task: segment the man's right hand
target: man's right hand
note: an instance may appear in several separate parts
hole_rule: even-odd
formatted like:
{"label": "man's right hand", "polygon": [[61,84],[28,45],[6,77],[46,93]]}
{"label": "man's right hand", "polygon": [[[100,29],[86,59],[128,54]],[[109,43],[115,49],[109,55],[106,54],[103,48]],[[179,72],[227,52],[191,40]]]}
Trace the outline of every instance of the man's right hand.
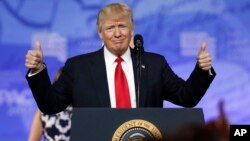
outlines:
{"label": "man's right hand", "polygon": [[44,68],[43,59],[43,54],[41,44],[39,41],[36,41],[35,45],[35,49],[33,50],[29,50],[26,55],[25,66],[29,69],[31,69],[31,73],[35,73],[40,71]]}

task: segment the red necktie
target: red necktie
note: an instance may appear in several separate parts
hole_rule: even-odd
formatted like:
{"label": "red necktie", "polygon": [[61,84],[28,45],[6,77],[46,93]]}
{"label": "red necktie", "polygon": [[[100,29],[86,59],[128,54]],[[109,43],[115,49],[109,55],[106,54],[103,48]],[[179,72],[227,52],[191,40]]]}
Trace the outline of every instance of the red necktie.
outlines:
{"label": "red necktie", "polygon": [[121,63],[123,60],[120,56],[116,59],[117,65],[115,71],[115,86],[116,102],[116,107],[119,108],[131,108],[130,96],[129,91],[128,83],[124,72],[122,68]]}

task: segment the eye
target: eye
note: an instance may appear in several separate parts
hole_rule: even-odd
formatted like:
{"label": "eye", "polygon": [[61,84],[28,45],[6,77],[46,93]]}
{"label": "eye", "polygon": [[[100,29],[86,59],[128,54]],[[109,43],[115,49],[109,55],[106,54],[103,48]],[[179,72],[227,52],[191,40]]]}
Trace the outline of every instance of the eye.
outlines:
{"label": "eye", "polygon": [[114,26],[109,26],[105,28],[105,30],[110,31],[111,31],[116,27]]}
{"label": "eye", "polygon": [[128,26],[124,25],[119,25],[119,28],[126,28]]}

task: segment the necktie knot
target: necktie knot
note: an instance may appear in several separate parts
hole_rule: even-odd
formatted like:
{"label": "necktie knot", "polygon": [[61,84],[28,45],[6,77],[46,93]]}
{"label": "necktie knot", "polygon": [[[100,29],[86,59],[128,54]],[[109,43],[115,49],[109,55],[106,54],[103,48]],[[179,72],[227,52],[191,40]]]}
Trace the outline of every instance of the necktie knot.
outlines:
{"label": "necktie knot", "polygon": [[119,55],[116,60],[116,61],[119,65],[123,60]]}

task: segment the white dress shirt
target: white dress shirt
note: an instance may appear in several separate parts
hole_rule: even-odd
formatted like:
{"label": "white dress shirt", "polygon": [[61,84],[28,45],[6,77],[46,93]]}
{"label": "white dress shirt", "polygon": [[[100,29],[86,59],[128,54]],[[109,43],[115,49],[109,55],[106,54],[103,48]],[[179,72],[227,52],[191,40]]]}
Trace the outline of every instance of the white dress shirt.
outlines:
{"label": "white dress shirt", "polygon": [[[106,68],[108,83],[110,100],[111,104],[111,108],[116,108],[115,88],[114,80],[116,79],[114,77],[115,73],[115,69],[117,65],[117,62],[115,61],[117,57],[115,55],[108,51],[108,50],[104,45],[104,56]],[[131,56],[129,47],[126,52],[121,56],[123,60],[121,65],[126,76],[129,88],[130,95],[131,105],[132,108],[136,108],[136,99],[134,78],[133,65]]]}

